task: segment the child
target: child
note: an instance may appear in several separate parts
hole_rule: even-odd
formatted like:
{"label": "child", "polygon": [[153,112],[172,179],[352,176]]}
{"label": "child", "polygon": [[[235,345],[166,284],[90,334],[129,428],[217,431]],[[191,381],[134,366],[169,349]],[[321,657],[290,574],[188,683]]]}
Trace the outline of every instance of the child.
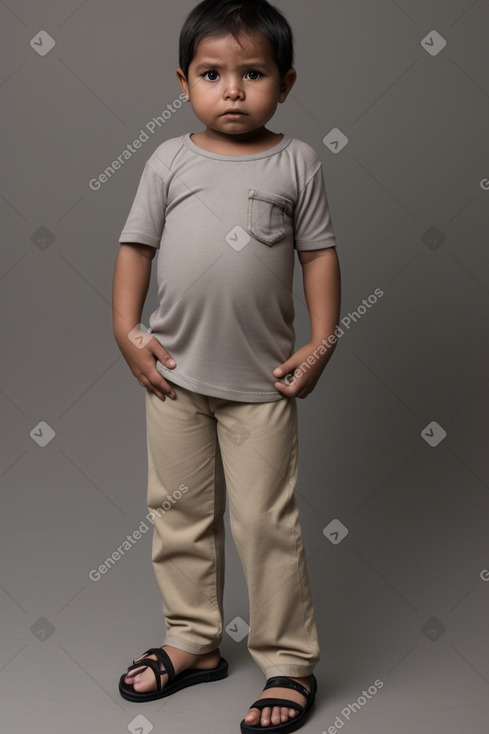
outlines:
{"label": "child", "polygon": [[[265,0],[204,0],[191,11],[181,31],[178,80],[204,130],[162,142],[147,162],[122,235],[115,267],[113,297],[115,338],[133,374],[146,390],[148,461],[148,505],[154,525],[152,560],[162,594],[167,636],[162,647],[145,651],[121,677],[118,690],[127,699],[141,702],[161,698],[192,684],[226,677],[227,663],[218,652],[223,632],[224,522],[226,487],[229,499],[231,529],[246,577],[250,605],[248,650],[267,678],[266,687],[241,722],[241,732],[297,730],[314,700],[317,684],[313,671],[320,654],[294,490],[297,474],[297,399],[310,395],[334,350],[334,331],[339,319],[340,281],[335,239],[318,156],[308,144],[264,127],[295,84],[292,32],[284,16]],[[312,340],[294,352],[293,266],[295,249],[301,262]],[[154,255],[158,252],[158,307],[150,317],[150,335],[139,328]]]}

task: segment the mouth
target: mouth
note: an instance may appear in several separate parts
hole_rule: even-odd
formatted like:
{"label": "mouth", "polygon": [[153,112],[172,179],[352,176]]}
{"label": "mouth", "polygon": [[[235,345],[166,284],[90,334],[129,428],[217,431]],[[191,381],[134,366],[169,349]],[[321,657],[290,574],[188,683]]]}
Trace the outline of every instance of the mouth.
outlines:
{"label": "mouth", "polygon": [[246,115],[246,113],[244,113],[238,110],[234,110],[230,109],[225,112],[220,116],[223,116],[232,118],[236,118],[241,117]]}

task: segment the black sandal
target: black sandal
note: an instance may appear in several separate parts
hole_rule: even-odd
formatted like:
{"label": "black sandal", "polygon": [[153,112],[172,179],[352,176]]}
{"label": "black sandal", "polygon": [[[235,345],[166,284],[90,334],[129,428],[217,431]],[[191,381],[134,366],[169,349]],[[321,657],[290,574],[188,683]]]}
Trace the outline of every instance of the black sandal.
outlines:
{"label": "black sandal", "polygon": [[268,679],[263,690],[274,687],[283,687],[295,690],[305,696],[306,700],[305,706],[286,699],[270,698],[265,698],[255,701],[249,708],[258,708],[261,712],[265,707],[272,707],[276,706],[292,708],[298,711],[299,715],[286,722],[275,725],[271,724],[265,727],[261,726],[261,724],[253,725],[246,723],[243,718],[241,722],[241,730],[242,734],[253,734],[257,732],[268,732],[284,734],[295,731],[303,726],[307,713],[313,704],[317,690],[317,682],[313,673],[308,677],[311,682],[311,691],[301,684],[291,678],[279,676]]}
{"label": "black sandal", "polygon": [[[157,661],[150,658],[143,658],[129,666],[127,672],[121,676],[119,683],[119,691],[122,697],[130,701],[143,702],[155,700],[168,696],[186,687],[203,682],[209,682],[225,678],[228,674],[228,664],[225,658],[221,658],[218,666],[209,670],[201,669],[187,669],[176,675],[171,659],[163,648],[151,648],[142,655],[156,655]],[[124,678],[132,669],[149,667],[155,675],[157,687],[156,691],[143,692],[139,693],[135,691],[133,686],[125,683]],[[162,690],[161,677],[164,672],[168,674],[168,682]]]}

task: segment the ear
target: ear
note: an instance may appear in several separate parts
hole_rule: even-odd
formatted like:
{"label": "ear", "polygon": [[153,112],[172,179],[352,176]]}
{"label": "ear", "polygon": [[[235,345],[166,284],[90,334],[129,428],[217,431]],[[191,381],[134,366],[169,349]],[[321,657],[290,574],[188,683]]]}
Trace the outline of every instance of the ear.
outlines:
{"label": "ear", "polygon": [[296,80],[297,76],[295,69],[291,67],[281,81],[280,86],[279,103],[283,103],[286,99]]}
{"label": "ear", "polygon": [[177,79],[188,102],[189,98],[190,100],[189,87],[188,82],[180,66],[176,71]]}

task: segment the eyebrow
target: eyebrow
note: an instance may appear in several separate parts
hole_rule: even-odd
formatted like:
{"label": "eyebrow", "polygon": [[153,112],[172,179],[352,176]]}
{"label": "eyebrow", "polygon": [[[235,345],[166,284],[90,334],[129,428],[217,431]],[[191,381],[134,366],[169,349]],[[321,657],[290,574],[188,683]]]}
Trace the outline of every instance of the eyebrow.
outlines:
{"label": "eyebrow", "polygon": [[[201,71],[205,69],[217,69],[223,66],[219,62],[211,61],[206,61],[201,63],[195,68],[195,72]],[[244,68],[268,69],[268,64],[258,61],[253,61],[253,60],[240,65]]]}

